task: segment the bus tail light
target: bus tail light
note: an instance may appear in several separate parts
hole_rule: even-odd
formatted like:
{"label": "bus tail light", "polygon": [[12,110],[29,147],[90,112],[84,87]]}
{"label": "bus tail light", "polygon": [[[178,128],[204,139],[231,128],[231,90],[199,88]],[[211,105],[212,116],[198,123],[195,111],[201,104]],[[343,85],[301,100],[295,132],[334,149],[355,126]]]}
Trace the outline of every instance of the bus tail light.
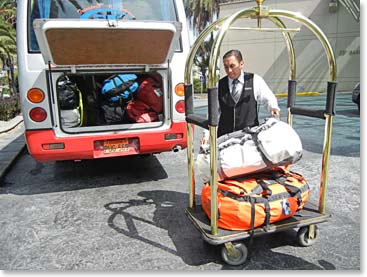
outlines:
{"label": "bus tail light", "polygon": [[30,118],[34,121],[37,122],[41,122],[45,120],[47,116],[47,114],[45,110],[39,107],[35,107],[37,108],[33,108],[29,113]]}
{"label": "bus tail light", "polygon": [[177,102],[175,106],[176,111],[179,113],[184,113],[185,111],[185,101],[183,100],[181,100]]}
{"label": "bus tail light", "polygon": [[30,102],[35,103],[39,103],[43,101],[45,97],[45,96],[44,92],[40,89],[36,88],[31,88],[27,93],[27,97]]}
{"label": "bus tail light", "polygon": [[184,84],[182,83],[180,83],[175,86],[175,91],[176,95],[181,97],[184,96]]}

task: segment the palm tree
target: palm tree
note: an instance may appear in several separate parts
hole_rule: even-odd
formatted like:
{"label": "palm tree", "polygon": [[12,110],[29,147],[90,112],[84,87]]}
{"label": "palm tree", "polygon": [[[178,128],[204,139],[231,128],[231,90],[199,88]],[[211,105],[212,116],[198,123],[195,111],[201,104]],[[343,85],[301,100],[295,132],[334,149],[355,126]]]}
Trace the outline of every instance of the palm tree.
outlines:
{"label": "palm tree", "polygon": [[4,22],[6,22],[11,25],[15,28],[16,20],[16,0],[2,0],[0,4],[0,17],[6,21]]}
{"label": "palm tree", "polygon": [[203,75],[205,79],[203,80],[206,80],[206,75],[209,63],[211,49],[213,44],[214,40],[213,36],[209,36],[211,37],[207,40],[203,42],[203,43],[198,50],[197,54],[194,58],[194,64],[198,67],[202,77]]}
{"label": "palm tree", "polygon": [[[184,3],[185,8],[186,16],[189,21],[190,25],[193,29],[194,35],[198,35],[200,33],[208,26],[218,18],[219,12],[219,3],[226,1],[216,0],[185,0]],[[194,58],[194,64],[199,68],[201,75],[205,78],[207,70],[209,63],[209,58],[211,49],[214,41],[213,34],[211,34],[208,40],[204,41],[198,50],[197,54]]]}
{"label": "palm tree", "polygon": [[16,0],[3,0],[0,4],[0,59],[2,62],[4,68],[7,68],[8,80],[11,90],[14,94],[16,91],[15,81],[14,74],[14,62],[16,59],[16,33],[15,29],[16,23]]}
{"label": "palm tree", "polygon": [[203,31],[204,29],[218,17],[219,13],[219,6],[220,0],[184,0],[184,3],[186,15],[196,35]]}

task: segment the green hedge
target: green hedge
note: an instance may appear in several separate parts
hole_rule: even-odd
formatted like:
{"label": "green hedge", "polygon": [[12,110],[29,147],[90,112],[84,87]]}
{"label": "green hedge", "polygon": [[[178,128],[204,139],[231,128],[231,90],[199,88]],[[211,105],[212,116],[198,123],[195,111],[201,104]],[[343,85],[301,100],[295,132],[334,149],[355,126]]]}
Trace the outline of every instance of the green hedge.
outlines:
{"label": "green hedge", "polygon": [[7,121],[13,118],[19,114],[20,114],[20,105],[19,96],[18,94],[9,96],[10,97],[2,97],[0,93],[0,120],[3,121]]}
{"label": "green hedge", "polygon": [[[193,79],[194,87],[194,93],[199,93],[201,92],[201,83],[199,78],[195,78]],[[208,92],[206,90],[206,84],[204,83],[202,84],[203,86],[203,93],[204,93]]]}
{"label": "green hedge", "polygon": [[[199,78],[193,78],[193,82],[194,90],[195,93],[200,93],[201,91],[201,83]],[[206,82],[202,84],[203,86],[203,93],[207,93],[207,82]],[[216,77],[216,82],[218,82],[220,77],[218,74]]]}

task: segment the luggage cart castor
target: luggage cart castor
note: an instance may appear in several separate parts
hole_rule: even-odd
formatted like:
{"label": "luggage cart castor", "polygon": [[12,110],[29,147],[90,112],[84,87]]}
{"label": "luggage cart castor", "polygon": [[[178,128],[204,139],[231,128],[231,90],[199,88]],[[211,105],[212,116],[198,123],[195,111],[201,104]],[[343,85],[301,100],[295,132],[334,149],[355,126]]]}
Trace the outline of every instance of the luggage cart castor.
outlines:
{"label": "luggage cart castor", "polygon": [[[230,265],[237,266],[245,263],[248,257],[249,252],[247,247],[244,242],[237,241],[235,242],[229,242],[225,243],[221,248],[221,256],[224,262]],[[313,245],[318,239],[318,229],[317,225],[310,224],[312,225],[302,227],[298,229],[297,236],[297,243],[301,246],[307,247]]]}

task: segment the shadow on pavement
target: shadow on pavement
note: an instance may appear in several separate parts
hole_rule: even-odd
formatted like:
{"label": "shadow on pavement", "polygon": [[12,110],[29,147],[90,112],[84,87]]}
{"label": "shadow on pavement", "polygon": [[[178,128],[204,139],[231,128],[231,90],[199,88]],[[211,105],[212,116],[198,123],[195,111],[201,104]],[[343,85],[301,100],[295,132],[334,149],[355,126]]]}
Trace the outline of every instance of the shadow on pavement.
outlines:
{"label": "shadow on pavement", "polygon": [[[238,266],[231,266],[224,263],[221,258],[220,253],[220,246],[211,245],[205,242],[200,234],[191,223],[185,214],[184,209],[186,208],[188,195],[185,193],[162,190],[154,190],[152,191],[143,191],[138,193],[139,199],[109,203],[104,207],[112,213],[108,219],[108,225],[114,230],[124,236],[135,239],[179,257],[188,265],[196,266],[214,262],[221,265],[223,270],[237,270],[241,269],[250,270],[291,270],[302,269],[313,270],[336,269],[333,265],[325,261],[319,261],[319,264],[312,264],[301,258],[286,254],[276,252],[272,250],[285,245],[295,246],[296,231],[292,230],[277,233],[255,239],[252,248],[252,253],[251,257],[244,265]],[[148,224],[151,230],[160,229],[167,230],[169,238],[172,240],[172,243],[165,241],[157,236],[153,236],[139,229],[143,224]],[[154,212],[153,219],[142,218],[138,211],[140,206],[151,205]],[[174,247],[166,246],[173,243]]]}
{"label": "shadow on pavement", "polygon": [[[23,180],[13,180],[9,177],[5,178],[3,186],[0,189],[0,193],[10,193],[22,195],[27,195],[44,193],[68,191],[94,188],[135,183],[140,183],[150,181],[155,181],[168,178],[168,176],[162,165],[156,157],[152,155],[150,156],[133,156],[104,159],[84,160],[82,162],[66,161],[62,161],[41,163],[33,160],[34,168],[28,168],[26,173],[22,176]],[[28,155],[27,159],[33,159]],[[20,163],[15,166],[21,166]]]}

